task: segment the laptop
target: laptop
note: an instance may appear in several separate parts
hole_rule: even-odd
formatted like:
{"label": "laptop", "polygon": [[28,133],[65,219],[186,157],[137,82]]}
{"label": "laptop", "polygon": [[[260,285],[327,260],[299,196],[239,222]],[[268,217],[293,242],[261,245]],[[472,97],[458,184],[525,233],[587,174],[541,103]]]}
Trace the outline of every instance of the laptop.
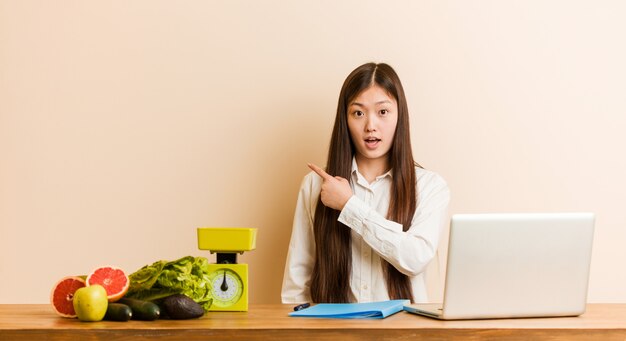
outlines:
{"label": "laptop", "polygon": [[445,284],[442,304],[410,304],[403,307],[408,312],[444,320],[569,316],[577,316],[585,313],[595,219],[594,213],[508,213],[504,214],[454,214],[451,219]]}

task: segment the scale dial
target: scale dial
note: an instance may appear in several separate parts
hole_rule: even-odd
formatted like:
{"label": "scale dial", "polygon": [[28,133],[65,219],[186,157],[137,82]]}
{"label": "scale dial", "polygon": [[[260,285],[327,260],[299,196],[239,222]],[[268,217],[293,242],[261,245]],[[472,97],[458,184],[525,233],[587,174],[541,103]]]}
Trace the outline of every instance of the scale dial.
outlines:
{"label": "scale dial", "polygon": [[226,268],[221,268],[209,274],[209,280],[211,291],[212,291],[213,301],[212,305],[223,308],[232,306],[238,302],[241,298],[244,290],[244,285],[240,276],[233,270]]}

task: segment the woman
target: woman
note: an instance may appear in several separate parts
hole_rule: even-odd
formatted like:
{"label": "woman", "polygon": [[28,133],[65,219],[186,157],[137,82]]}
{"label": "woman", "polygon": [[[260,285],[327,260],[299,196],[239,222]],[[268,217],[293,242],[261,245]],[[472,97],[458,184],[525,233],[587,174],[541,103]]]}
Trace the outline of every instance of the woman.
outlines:
{"label": "woman", "polygon": [[413,159],[410,138],[408,108],[402,85],[395,71],[387,64],[368,63],[357,68],[346,79],[341,90],[330,145],[326,171],[314,165],[308,165],[313,171],[305,176],[299,194],[282,287],[282,302],[287,303],[317,302],[334,303],[379,301],[391,299],[409,299],[413,302],[427,302],[424,270],[436,253],[441,229],[447,219],[449,192],[446,182],[434,172],[423,169]]}

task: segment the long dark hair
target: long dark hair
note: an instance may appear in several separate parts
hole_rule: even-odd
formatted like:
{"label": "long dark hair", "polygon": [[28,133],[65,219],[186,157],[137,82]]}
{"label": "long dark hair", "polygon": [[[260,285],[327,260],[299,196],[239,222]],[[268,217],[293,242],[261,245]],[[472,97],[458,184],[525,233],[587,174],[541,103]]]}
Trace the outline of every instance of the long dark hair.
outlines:
{"label": "long dark hair", "polygon": [[[339,176],[349,180],[351,176],[352,159],[356,151],[348,130],[347,117],[347,105],[363,91],[375,84],[387,91],[396,100],[398,107],[398,120],[393,142],[388,155],[392,176],[390,204],[387,218],[403,225],[404,232],[410,227],[417,203],[415,167],[410,140],[408,108],[403,88],[396,72],[387,64],[367,63],[356,68],[346,79],[342,87],[338,101],[337,112],[330,143],[326,172],[333,176]],[[353,297],[350,288],[351,258],[351,229],[338,221],[339,211],[327,207],[318,200],[314,218],[314,229],[316,253],[310,288],[313,302],[343,303],[353,301]],[[409,278],[383,259],[382,264],[390,299],[408,299],[414,301]]]}

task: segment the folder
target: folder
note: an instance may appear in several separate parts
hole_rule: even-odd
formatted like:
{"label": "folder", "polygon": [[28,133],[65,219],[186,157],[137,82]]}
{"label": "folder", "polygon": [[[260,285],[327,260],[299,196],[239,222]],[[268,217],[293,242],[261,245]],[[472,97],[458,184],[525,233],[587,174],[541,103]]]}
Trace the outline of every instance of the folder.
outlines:
{"label": "folder", "polygon": [[317,304],[308,308],[297,311],[290,312],[288,316],[297,317],[337,318],[350,319],[381,319],[403,310],[403,306],[411,302],[408,300],[390,300],[386,301],[361,303],[325,303]]}

